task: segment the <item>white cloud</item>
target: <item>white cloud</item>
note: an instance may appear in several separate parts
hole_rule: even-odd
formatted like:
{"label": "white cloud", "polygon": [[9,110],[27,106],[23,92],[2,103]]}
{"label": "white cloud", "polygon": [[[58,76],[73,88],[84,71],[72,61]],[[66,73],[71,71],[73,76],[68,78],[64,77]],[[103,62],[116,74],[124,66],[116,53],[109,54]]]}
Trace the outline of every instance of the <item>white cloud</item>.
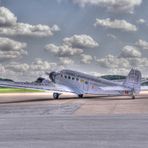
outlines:
{"label": "white cloud", "polygon": [[0,37],[0,60],[3,61],[9,60],[17,58],[21,58],[20,57],[27,54],[27,53],[28,52],[23,49],[26,48],[27,44],[25,43],[16,41],[8,38],[4,38]]}
{"label": "white cloud", "polygon": [[51,29],[52,32],[60,31],[60,30],[59,26],[55,24],[55,25],[52,26]]}
{"label": "white cloud", "polygon": [[124,31],[128,31],[129,32],[130,31],[134,32],[132,31],[137,31],[137,27],[134,25],[130,23],[125,20],[117,20],[119,19],[112,20],[109,18],[105,18],[107,19],[96,19],[96,23],[93,25],[97,26],[101,26],[107,28],[114,29],[118,29]]}
{"label": "white cloud", "polygon": [[57,46],[53,44],[48,44],[47,46],[46,44],[45,50],[48,51],[52,52],[53,53],[58,56],[72,56],[76,54],[80,54],[84,52],[83,51],[82,49],[69,47],[70,46],[66,45]]}
{"label": "white cloud", "polygon": [[1,63],[0,66],[0,74],[2,75],[6,74],[6,72],[5,68]]}
{"label": "white cloud", "polygon": [[70,65],[74,63],[75,62],[71,59],[67,57],[61,57],[59,58],[60,62],[60,65]]}
{"label": "white cloud", "polygon": [[134,44],[137,46],[144,49],[148,49],[148,42],[140,39]]}
{"label": "white cloud", "polygon": [[83,34],[81,35],[74,35],[68,38],[68,37],[63,39],[63,41],[62,45],[56,46],[58,45],[52,44],[48,44],[45,46],[45,50],[55,54],[55,55],[59,56],[63,57],[62,56],[66,57],[69,56],[78,55],[82,53],[83,53],[83,49],[92,48],[94,48],[100,45],[91,37],[87,35]]}
{"label": "white cloud", "polygon": [[0,26],[11,26],[15,24],[16,24],[17,18],[10,10],[4,7],[0,7]]}
{"label": "white cloud", "polygon": [[131,68],[136,68],[142,71],[145,71],[148,67],[148,58],[144,58],[140,57],[142,58],[137,57],[131,58],[125,58],[112,55],[108,55],[103,58],[99,59],[96,60],[96,61],[100,67],[105,68],[105,73],[118,74],[127,74]]}
{"label": "white cloud", "polygon": [[130,66],[130,65],[127,59],[123,58],[121,58],[108,54],[110,55],[105,56],[105,58],[98,59],[96,60],[99,65],[104,68],[110,68],[108,69],[113,68],[122,68],[120,67],[125,68],[129,68]]}
{"label": "white cloud", "polygon": [[80,5],[81,7],[85,7],[87,5],[91,5],[105,7],[110,11],[118,12],[119,11],[127,13],[133,13],[135,7],[141,5],[142,1],[143,0],[72,0],[74,3]]}
{"label": "white cloud", "polygon": [[51,27],[47,25],[37,24],[39,25],[33,25],[25,23],[17,22],[17,17],[8,9],[4,7],[0,7],[0,34],[2,35],[13,36],[20,35],[27,36],[31,36],[42,37],[51,36],[56,32],[60,30],[60,29],[57,25],[53,25],[53,27]]}
{"label": "white cloud", "polygon": [[128,73],[129,70],[134,67],[142,71],[142,72],[146,72],[146,70],[148,67],[148,58],[142,57],[142,56],[141,52],[137,48],[133,46],[128,46],[128,45],[124,47],[123,47],[119,55],[115,56],[110,54],[106,56],[105,57],[100,59],[96,59],[96,61],[101,68],[105,68],[107,72],[110,72],[114,74],[124,74]]}
{"label": "white cloud", "polygon": [[122,49],[120,54],[119,57],[128,58],[136,58],[134,57],[140,58],[142,56],[140,50],[139,52],[139,48],[138,50],[137,48],[133,46],[128,46],[128,45],[124,47],[122,48],[124,49]]}
{"label": "white cloud", "polygon": [[36,58],[33,62],[29,64],[25,63],[11,62],[9,64],[3,65],[0,64],[0,68],[1,76],[14,79],[14,80],[21,81],[27,81],[34,80],[40,76],[45,76],[45,72],[47,71],[49,72],[53,70],[58,65],[55,63],[51,63],[45,60],[39,59],[41,58]]}
{"label": "white cloud", "polygon": [[85,64],[90,64],[92,62],[93,58],[91,55],[83,54],[81,54],[81,59],[82,57],[81,62]]}
{"label": "white cloud", "polygon": [[103,75],[102,73],[97,72],[93,71],[95,72],[90,72],[90,75],[92,75],[96,77],[99,77]]}
{"label": "white cloud", "polygon": [[117,39],[117,37],[115,35],[111,34],[107,34],[107,37],[109,37],[113,39]]}
{"label": "white cloud", "polygon": [[61,47],[54,45],[56,44],[48,44],[45,46],[45,50],[49,51],[53,53],[57,54],[61,51],[60,50],[59,48]]}
{"label": "white cloud", "polygon": [[63,39],[64,43],[65,44],[71,47],[80,48],[94,48],[99,46],[99,44],[91,37],[85,34],[80,34],[82,35],[73,35],[73,36],[68,38],[68,37]]}
{"label": "white cloud", "polygon": [[22,63],[13,62],[9,63],[9,64],[5,66],[5,68],[13,71],[14,72],[28,72],[29,68],[29,65],[25,63]]}
{"label": "white cloud", "polygon": [[[143,73],[148,67],[148,58],[146,58],[142,57],[142,55],[140,51],[137,47],[133,46],[128,46],[128,45],[122,48],[120,54],[116,56],[112,55],[108,55],[103,58],[99,59],[96,59],[96,61],[102,68],[106,68],[108,72],[111,72],[113,74],[127,74],[132,67],[136,68],[142,71]],[[143,45],[144,47],[147,45],[140,44],[141,46]],[[141,42],[136,42],[139,43]]]}
{"label": "white cloud", "polygon": [[140,19],[136,22],[139,24],[144,24],[146,21],[144,19]]}
{"label": "white cloud", "polygon": [[8,27],[0,27],[0,34],[3,35],[14,36],[18,35],[27,36],[32,36],[41,37],[52,36],[54,31],[52,30],[55,30],[49,27],[50,26],[38,24],[39,25],[33,25],[22,23],[17,23],[16,25]]}
{"label": "white cloud", "polygon": [[37,58],[31,63],[30,67],[30,70],[33,71],[40,71],[44,72],[50,70],[56,66],[58,64],[54,63],[50,63],[47,61],[43,60],[39,58]]}
{"label": "white cloud", "polygon": [[[121,68],[116,68],[108,69],[107,72],[108,73],[112,75],[116,74],[115,75],[117,74],[118,75],[123,75],[127,76],[127,75],[129,72],[131,68],[126,69],[128,68],[123,68],[119,67]],[[105,74],[106,76],[106,73]]]}

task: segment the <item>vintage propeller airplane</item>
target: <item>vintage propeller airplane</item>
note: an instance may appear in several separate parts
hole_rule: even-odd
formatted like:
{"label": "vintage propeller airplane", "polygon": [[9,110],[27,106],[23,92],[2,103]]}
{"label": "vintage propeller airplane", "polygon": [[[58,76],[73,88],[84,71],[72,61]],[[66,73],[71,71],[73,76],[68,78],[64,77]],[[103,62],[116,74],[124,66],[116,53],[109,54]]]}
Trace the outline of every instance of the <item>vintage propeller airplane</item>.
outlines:
{"label": "vintage propeller airplane", "polygon": [[0,81],[0,86],[3,87],[22,88],[34,89],[45,90],[52,90],[53,92],[53,97],[54,99],[58,99],[61,94],[65,92],[69,92],[74,93],[78,95],[78,97],[82,98],[85,94],[100,95],[113,96],[111,95],[127,96],[131,96],[134,100],[136,95],[141,91],[141,73],[140,71],[135,69],[131,69],[131,70],[126,78],[121,85],[121,83],[120,83],[93,76],[79,72],[71,70],[62,70],[58,72],[54,72],[46,73],[49,77],[51,81],[52,85],[49,83],[44,83],[38,84],[38,83],[10,82]]}

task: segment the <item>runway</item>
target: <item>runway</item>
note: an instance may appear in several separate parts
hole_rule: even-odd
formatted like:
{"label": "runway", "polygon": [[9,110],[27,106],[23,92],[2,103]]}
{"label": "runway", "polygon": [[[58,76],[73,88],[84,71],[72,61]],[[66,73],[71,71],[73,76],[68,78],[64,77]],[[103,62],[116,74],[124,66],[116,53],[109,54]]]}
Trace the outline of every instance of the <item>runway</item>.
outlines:
{"label": "runway", "polygon": [[[51,94],[44,93],[30,94],[0,94],[0,147],[5,148],[27,148],[25,147],[34,148],[77,148],[126,148],[124,147],[133,148],[143,148],[148,147],[148,101],[148,95],[144,92],[134,100],[129,97],[87,97],[80,99],[73,95],[67,94],[62,96],[62,98],[58,100],[53,100]],[[4,101],[10,102],[5,104]]]}
{"label": "runway", "polygon": [[37,116],[32,115],[28,116],[24,116],[6,117],[0,118],[0,147],[5,148],[91,148],[135,148],[144,148],[148,147],[148,116],[132,116],[134,115],[126,116],[103,116],[95,117],[97,116],[88,117],[90,116],[85,117],[55,116],[47,116],[43,115]]}

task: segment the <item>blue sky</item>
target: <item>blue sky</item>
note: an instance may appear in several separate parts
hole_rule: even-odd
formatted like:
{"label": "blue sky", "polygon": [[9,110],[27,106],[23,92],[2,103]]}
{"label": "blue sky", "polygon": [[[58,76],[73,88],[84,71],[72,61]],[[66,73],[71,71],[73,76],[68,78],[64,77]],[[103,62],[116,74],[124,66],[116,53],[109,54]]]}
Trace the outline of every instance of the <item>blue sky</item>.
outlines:
{"label": "blue sky", "polygon": [[80,71],[95,75],[110,74],[121,74],[126,75],[131,68],[133,67],[141,70],[144,76],[147,76],[148,60],[148,16],[147,11],[148,1],[144,0],[49,0],[12,0],[1,0],[0,15],[0,71],[2,77],[11,78],[18,80],[33,80],[39,76],[44,76],[45,71],[59,70],[66,68]]}

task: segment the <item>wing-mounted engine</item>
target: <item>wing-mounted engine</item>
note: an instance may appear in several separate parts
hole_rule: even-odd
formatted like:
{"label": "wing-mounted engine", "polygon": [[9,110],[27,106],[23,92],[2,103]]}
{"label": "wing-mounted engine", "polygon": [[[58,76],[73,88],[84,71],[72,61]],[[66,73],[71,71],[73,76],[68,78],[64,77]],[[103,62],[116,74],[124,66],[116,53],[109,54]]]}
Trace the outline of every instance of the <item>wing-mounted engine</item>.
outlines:
{"label": "wing-mounted engine", "polygon": [[50,80],[55,83],[56,72],[53,71],[53,72],[48,73],[46,72],[47,75],[49,75]]}

